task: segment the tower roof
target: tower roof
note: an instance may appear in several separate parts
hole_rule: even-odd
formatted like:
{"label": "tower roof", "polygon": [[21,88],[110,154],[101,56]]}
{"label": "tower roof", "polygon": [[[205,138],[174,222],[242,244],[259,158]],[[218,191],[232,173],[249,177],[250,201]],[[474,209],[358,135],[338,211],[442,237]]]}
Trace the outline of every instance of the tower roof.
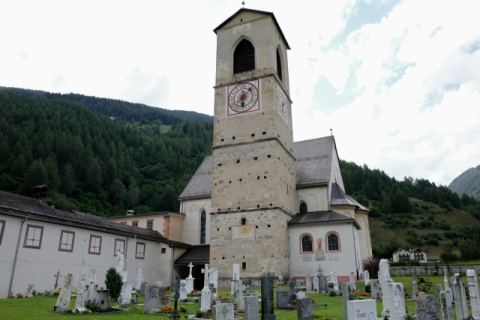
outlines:
{"label": "tower roof", "polygon": [[332,188],[330,205],[334,206],[337,205],[347,205],[354,206],[359,210],[365,211],[369,211],[366,207],[362,205],[347,195],[345,193],[341,188],[335,181],[333,184],[332,182]]}
{"label": "tower roof", "polygon": [[291,49],[284,35],[282,30],[277,21],[273,12],[269,12],[265,11],[242,8],[241,8],[231,16],[228,18],[213,30],[216,34],[218,32],[217,31],[221,29],[233,19],[238,15],[243,12],[249,12],[267,15],[271,16],[275,24],[278,29],[283,40],[286,46],[289,51]]}

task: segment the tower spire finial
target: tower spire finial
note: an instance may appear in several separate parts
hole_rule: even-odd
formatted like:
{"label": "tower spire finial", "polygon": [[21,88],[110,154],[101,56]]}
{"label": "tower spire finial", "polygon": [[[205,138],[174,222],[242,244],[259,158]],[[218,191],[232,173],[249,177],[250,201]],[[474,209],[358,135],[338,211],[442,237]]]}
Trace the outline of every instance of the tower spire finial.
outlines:
{"label": "tower spire finial", "polygon": [[333,129],[330,129],[331,133],[331,136],[333,136]]}
{"label": "tower spire finial", "polygon": [[242,1],[242,6],[244,9],[245,3],[245,1]]}

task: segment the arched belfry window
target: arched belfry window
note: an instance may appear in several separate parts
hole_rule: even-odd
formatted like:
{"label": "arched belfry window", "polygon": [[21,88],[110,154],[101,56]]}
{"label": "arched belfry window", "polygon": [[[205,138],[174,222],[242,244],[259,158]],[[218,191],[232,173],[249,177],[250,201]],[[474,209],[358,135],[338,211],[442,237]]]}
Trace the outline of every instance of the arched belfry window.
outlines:
{"label": "arched belfry window", "polygon": [[307,206],[305,202],[302,202],[300,205],[300,213],[305,213],[309,212],[307,210]]}
{"label": "arched belfry window", "polygon": [[201,218],[200,235],[200,244],[205,244],[206,242],[206,214],[205,210],[202,210],[201,214]]}
{"label": "arched belfry window", "polygon": [[245,39],[242,39],[235,49],[234,54],[234,74],[240,73],[251,70],[255,70],[255,50],[251,42]]}
{"label": "arched belfry window", "polygon": [[282,79],[283,81],[282,76],[282,67],[280,55],[278,47],[277,49],[276,55],[277,65],[277,74],[281,81]]}
{"label": "arched belfry window", "polygon": [[328,243],[328,251],[339,251],[339,239],[337,234],[333,233],[332,233],[330,234],[329,234],[327,239]]}
{"label": "arched belfry window", "polygon": [[313,252],[313,244],[312,237],[309,235],[304,235],[303,237],[302,235],[301,241],[302,253],[309,253]]}

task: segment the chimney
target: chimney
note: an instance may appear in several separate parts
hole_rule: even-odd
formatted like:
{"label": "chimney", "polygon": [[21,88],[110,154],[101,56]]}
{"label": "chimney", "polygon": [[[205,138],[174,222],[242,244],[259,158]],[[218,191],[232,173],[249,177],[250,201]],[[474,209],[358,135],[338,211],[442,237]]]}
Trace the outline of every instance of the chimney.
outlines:
{"label": "chimney", "polygon": [[127,210],[127,216],[134,216],[134,210]]}

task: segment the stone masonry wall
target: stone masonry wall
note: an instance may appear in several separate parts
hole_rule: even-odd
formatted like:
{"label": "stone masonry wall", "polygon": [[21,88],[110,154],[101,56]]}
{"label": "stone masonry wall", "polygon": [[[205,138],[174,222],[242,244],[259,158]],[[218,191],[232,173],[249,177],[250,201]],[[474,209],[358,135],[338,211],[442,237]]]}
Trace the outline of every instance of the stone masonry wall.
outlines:
{"label": "stone masonry wall", "polygon": [[469,269],[474,269],[477,273],[480,273],[480,265],[472,265],[450,266],[439,265],[435,266],[407,266],[403,267],[397,266],[393,266],[389,267],[391,277],[392,276],[412,276],[415,271],[417,276],[433,276],[434,272],[438,272],[438,275],[444,276],[444,267],[447,267],[447,274],[449,277],[457,273],[465,273]]}
{"label": "stone masonry wall", "polygon": [[[241,269],[240,278],[260,278],[264,273],[273,272],[276,276],[288,274],[290,269],[289,262],[290,255],[289,250],[288,222],[289,216],[279,210],[258,210],[260,211],[239,212],[224,214],[211,214],[211,221],[210,250],[210,264],[212,268],[218,268],[219,272],[219,279],[231,279],[233,264],[239,264],[242,268],[242,263],[246,262],[246,270]],[[246,218],[246,225],[254,225],[255,235],[255,240],[251,241],[232,241],[232,226],[237,225],[241,225],[241,218]]]}

